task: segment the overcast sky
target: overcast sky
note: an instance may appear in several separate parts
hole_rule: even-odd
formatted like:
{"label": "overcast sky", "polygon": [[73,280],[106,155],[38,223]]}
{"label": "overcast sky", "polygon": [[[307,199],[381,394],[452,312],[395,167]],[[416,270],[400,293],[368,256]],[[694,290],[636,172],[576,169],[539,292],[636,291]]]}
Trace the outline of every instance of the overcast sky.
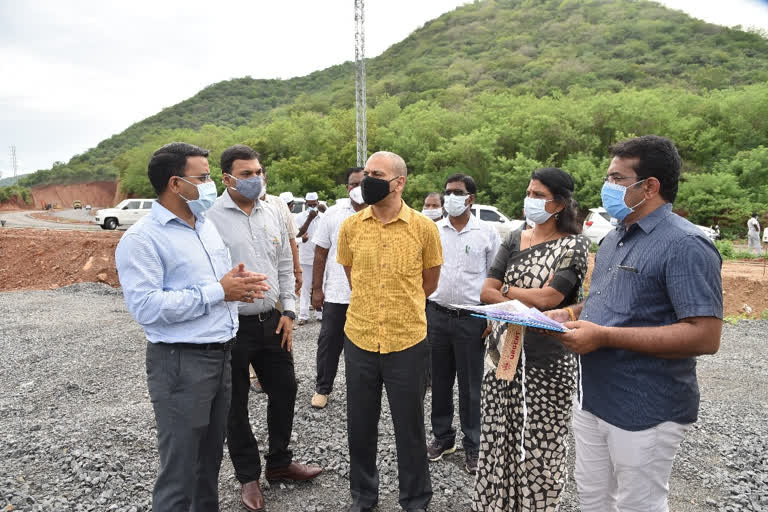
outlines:
{"label": "overcast sky", "polygon": [[[248,75],[255,78],[287,78],[303,75],[354,58],[354,21],[352,0],[273,0],[265,1],[137,0],[114,2],[91,0],[0,0],[0,173],[5,177],[11,174],[9,146],[16,145],[20,173],[49,167],[55,160],[66,161],[138,121],[191,96],[210,83]],[[467,2],[460,0],[366,0],[366,57],[376,56],[430,20]],[[768,0],[661,0],[664,4],[713,23],[768,29]]]}

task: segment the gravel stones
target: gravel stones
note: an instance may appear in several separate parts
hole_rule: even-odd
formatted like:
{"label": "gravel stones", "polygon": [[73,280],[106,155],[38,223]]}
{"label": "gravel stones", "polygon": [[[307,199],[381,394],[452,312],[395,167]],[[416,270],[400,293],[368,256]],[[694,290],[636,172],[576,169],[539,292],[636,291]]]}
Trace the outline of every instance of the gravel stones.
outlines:
{"label": "gravel stones", "polygon": [[[151,510],[150,496],[157,466],[154,418],[146,387],[144,363],[145,343],[141,329],[127,314],[120,290],[101,284],[83,283],[52,291],[0,292],[0,419],[0,510],[145,512]],[[768,407],[767,321],[751,321],[726,326],[719,354],[698,359],[702,401],[700,417],[685,439],[672,470],[670,506],[673,511],[768,511],[768,424],[764,410]],[[315,348],[320,323],[312,322],[295,330],[294,353],[299,384],[292,446],[296,461],[321,464],[326,470],[315,482],[271,485],[262,480],[269,511],[338,512],[350,501],[343,360],[327,409],[315,410],[310,406],[315,376]],[[430,464],[434,495],[430,510],[439,512],[468,511],[473,480],[463,469],[464,453],[460,450],[439,462]],[[395,443],[387,400],[383,400],[379,442],[380,512],[399,511]],[[220,479],[221,510],[225,512],[241,511],[239,486],[225,450]],[[266,452],[266,394],[250,394],[250,412],[255,435]],[[578,511],[572,477],[573,449],[569,452],[571,472],[561,511]],[[429,417],[430,394],[424,406]]]}

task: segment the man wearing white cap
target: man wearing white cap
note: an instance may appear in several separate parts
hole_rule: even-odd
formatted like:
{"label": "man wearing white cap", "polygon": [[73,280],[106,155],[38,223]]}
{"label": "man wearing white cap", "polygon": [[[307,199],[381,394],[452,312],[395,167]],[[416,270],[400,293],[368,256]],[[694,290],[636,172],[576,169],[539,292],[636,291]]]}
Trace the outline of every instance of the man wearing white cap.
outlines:
{"label": "man wearing white cap", "polygon": [[[296,216],[296,224],[299,228],[297,237],[300,239],[299,248],[299,260],[303,273],[306,277],[303,281],[300,294],[299,326],[309,320],[309,311],[311,296],[312,272],[315,250],[315,245],[312,240],[314,234],[319,224],[320,217],[324,214],[319,212],[318,208],[319,200],[317,192],[308,192],[305,197],[305,203],[307,208]],[[315,311],[315,316],[317,320],[322,320],[322,313],[319,311]]]}

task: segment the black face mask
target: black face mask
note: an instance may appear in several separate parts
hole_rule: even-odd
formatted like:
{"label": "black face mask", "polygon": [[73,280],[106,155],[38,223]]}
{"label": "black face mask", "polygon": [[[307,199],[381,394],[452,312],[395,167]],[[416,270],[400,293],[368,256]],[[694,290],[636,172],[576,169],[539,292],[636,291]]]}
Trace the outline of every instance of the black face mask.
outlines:
{"label": "black face mask", "polygon": [[364,202],[369,205],[375,204],[384,199],[391,192],[389,189],[389,183],[399,178],[397,177],[393,178],[390,180],[376,178],[369,176],[365,176],[361,183],[361,188]]}

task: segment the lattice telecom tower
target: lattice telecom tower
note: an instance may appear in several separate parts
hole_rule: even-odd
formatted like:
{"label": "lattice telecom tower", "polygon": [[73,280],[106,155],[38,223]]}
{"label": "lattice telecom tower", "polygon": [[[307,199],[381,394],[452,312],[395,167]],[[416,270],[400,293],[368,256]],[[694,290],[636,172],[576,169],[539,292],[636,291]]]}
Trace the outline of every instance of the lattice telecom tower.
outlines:
{"label": "lattice telecom tower", "polygon": [[11,163],[11,167],[13,171],[13,176],[15,177],[17,176],[18,166],[17,162],[16,145],[11,145],[10,148]]}
{"label": "lattice telecom tower", "polygon": [[365,53],[364,12],[364,0],[355,0],[355,86],[356,108],[356,131],[357,153],[357,165],[361,167],[364,166],[367,159],[367,127],[366,86]]}

